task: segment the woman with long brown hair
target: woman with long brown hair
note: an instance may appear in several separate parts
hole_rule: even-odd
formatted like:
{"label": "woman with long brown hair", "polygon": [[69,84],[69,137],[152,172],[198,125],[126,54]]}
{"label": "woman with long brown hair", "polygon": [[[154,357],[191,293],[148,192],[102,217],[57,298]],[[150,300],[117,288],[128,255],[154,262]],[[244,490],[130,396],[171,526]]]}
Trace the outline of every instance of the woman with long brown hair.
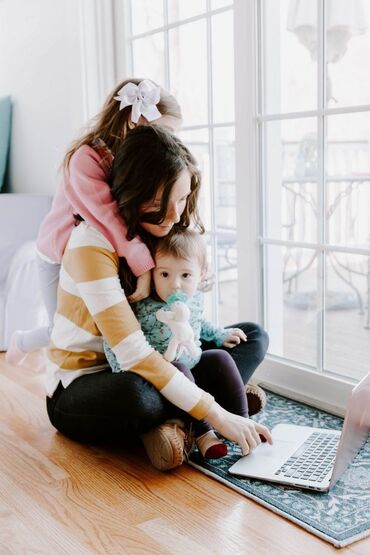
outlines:
{"label": "woman with long brown hair", "polygon": [[[63,255],[58,296],[58,303],[47,361],[47,409],[52,424],[63,433],[79,441],[92,442],[111,440],[122,445],[131,436],[141,436],[149,458],[158,469],[166,470],[182,464],[186,447],[186,428],[179,423],[206,418],[211,425],[225,437],[238,443],[245,455],[261,442],[260,434],[271,442],[270,432],[265,428],[249,419],[226,411],[210,395],[188,379],[149,345],[127,299],[132,273],[124,262],[120,277],[120,259],[112,244],[97,228],[82,220],[73,230]],[[141,126],[131,131],[121,145],[114,161],[111,176],[111,190],[121,216],[126,222],[128,238],[138,236],[150,248],[157,239],[165,236],[174,228],[183,229],[192,224],[202,227],[197,215],[197,203],[200,184],[200,176],[193,156],[178,138],[158,126]],[[251,364],[243,370],[245,374],[253,372],[266,344],[266,334],[254,324],[254,332],[259,334],[259,339],[245,344]],[[112,373],[103,353],[103,336],[114,351],[122,372]]]}

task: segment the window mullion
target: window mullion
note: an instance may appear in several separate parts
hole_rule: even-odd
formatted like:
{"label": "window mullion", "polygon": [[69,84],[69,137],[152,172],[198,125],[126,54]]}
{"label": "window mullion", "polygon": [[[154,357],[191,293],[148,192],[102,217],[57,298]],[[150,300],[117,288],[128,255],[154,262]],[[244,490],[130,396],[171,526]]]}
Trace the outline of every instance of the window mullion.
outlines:
{"label": "window mullion", "polygon": [[233,120],[232,122],[223,122],[217,123],[213,122],[212,124],[188,125],[186,125],[182,126],[182,131],[189,131],[209,129],[224,128],[232,127],[236,124]]}
{"label": "window mullion", "polygon": [[302,112],[288,112],[265,114],[261,114],[257,115],[257,120],[260,122],[278,121],[290,119],[298,119],[336,115],[357,113],[368,112],[370,111],[370,105],[360,105],[358,106],[348,106],[336,108],[319,108],[316,110],[309,110]]}
{"label": "window mullion", "polygon": [[165,78],[165,86],[169,91],[170,87],[170,68],[169,45],[169,40],[168,17],[168,0],[163,0],[164,25],[164,29],[163,33],[164,37],[164,56]]}
{"label": "window mullion", "polygon": [[131,38],[132,36],[132,19],[131,0],[125,0],[125,5],[127,9],[128,16],[126,30],[129,30],[128,35],[127,41],[128,47],[128,53],[126,58],[128,63],[129,68],[129,72],[132,76],[133,72],[134,64],[133,46],[133,42]]}
{"label": "window mullion", "polygon": [[340,252],[350,254],[359,255],[370,256],[370,248],[365,248],[337,245],[322,243],[313,243],[300,241],[277,239],[270,237],[260,237],[259,240],[261,244],[279,245],[286,246],[290,248],[303,248],[323,251],[328,252]]}
{"label": "window mullion", "polygon": [[231,5],[212,10],[209,5],[206,12],[184,19],[178,21],[172,22],[165,21],[165,25],[133,35],[132,32],[128,38],[131,40],[141,39],[149,37],[155,34],[170,30],[179,26],[184,25],[198,21],[210,16],[215,15],[226,12],[232,10],[233,6]]}
{"label": "window mullion", "polygon": [[[317,103],[319,112],[317,118],[317,165],[318,169],[317,180],[317,192],[318,200],[317,204],[318,208],[317,213],[317,243],[321,245],[325,243],[325,171],[324,165],[325,161],[325,145],[324,141],[325,121],[325,116],[323,112],[326,106],[325,97],[325,42],[324,31],[325,27],[324,12],[324,0],[318,0],[317,5],[317,85]],[[325,339],[325,302],[326,280],[326,270],[325,266],[326,254],[323,250],[319,250],[317,257],[317,285],[318,289],[317,296],[317,368],[321,373],[324,367]]]}
{"label": "window mullion", "polygon": [[[264,131],[265,127],[260,117],[264,110],[264,102],[265,104],[263,69],[264,52],[263,47],[263,31],[262,22],[264,19],[264,2],[257,2],[256,7],[256,22],[257,51],[255,57],[257,82],[256,99],[256,105],[258,117],[257,124],[257,173],[258,189],[257,193],[258,211],[259,215],[257,233],[260,238],[266,236],[266,206],[267,208],[265,181],[264,162],[266,153],[265,150]],[[260,240],[260,246],[258,255],[259,261],[259,270],[260,282],[258,290],[259,308],[259,318],[262,324],[266,327],[267,321],[267,277],[266,273],[267,269],[266,258],[267,250]]]}
{"label": "window mullion", "polygon": [[258,230],[259,207],[258,198],[258,165],[257,124],[256,120],[257,108],[256,34],[256,1],[234,0],[234,40],[235,92],[235,158],[236,192],[237,247],[238,257],[238,320],[261,321],[259,298],[260,284]]}
{"label": "window mullion", "polygon": [[[209,155],[210,163],[209,165],[210,179],[211,229],[211,248],[213,264],[213,270],[218,277],[218,251],[216,227],[216,220],[217,216],[216,211],[215,169],[215,154],[214,141],[213,118],[213,82],[212,59],[212,23],[210,14],[211,8],[211,1],[207,0],[207,63],[208,102],[208,124],[209,130],[208,134],[209,142]],[[216,279],[212,300],[212,310],[213,318],[218,324],[219,320],[219,286],[218,279]]]}

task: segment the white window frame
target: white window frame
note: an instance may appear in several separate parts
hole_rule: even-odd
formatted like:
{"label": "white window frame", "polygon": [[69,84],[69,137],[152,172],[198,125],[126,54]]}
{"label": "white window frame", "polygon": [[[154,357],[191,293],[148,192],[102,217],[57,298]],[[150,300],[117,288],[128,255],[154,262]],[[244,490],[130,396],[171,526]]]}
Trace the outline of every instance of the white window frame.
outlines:
{"label": "white window frame", "polygon": [[[324,170],[323,166],[324,154],[324,116],[337,114],[370,111],[370,106],[346,107],[335,109],[324,108],[325,86],[323,58],[319,57],[317,72],[318,88],[317,92],[321,109],[302,113],[260,115],[262,79],[260,59],[262,48],[257,27],[259,23],[258,11],[262,4],[261,0],[234,0],[235,24],[236,111],[236,168],[238,220],[239,254],[239,298],[240,306],[245,307],[247,316],[258,321],[264,322],[264,301],[262,297],[263,269],[262,245],[286,245],[311,248],[322,254],[331,250],[343,252],[370,255],[370,249],[349,248],[321,243],[313,245],[297,243],[262,237],[263,198],[262,177],[262,145],[260,129],[262,122],[302,117],[316,117],[318,121],[319,179],[319,192],[324,202]],[[343,415],[348,397],[355,382],[335,374],[315,372],[309,367],[268,355],[256,373],[256,378],[275,391],[337,414]],[[322,30],[324,26],[324,8],[323,1],[319,0],[318,26],[321,30],[319,38],[319,50],[325,47]],[[248,207],[247,218],[243,207]]]}
{"label": "white window frame", "polygon": [[[237,236],[238,258],[238,319],[260,322],[264,321],[262,291],[263,271],[262,244],[260,238],[263,205],[261,201],[261,138],[258,125],[263,121],[281,119],[281,115],[258,116],[260,72],[258,57],[261,45],[257,43],[257,10],[262,0],[234,0],[235,88],[236,188],[238,232]],[[123,75],[130,75],[130,63],[127,58],[128,46],[127,23],[122,0],[93,0],[95,10],[91,13],[91,0],[81,0],[81,22],[83,62],[86,95],[85,104],[89,116],[97,104],[104,100],[103,93],[109,92],[112,80],[116,81]],[[268,355],[254,376],[257,380],[273,390],[323,409],[342,415],[353,384],[351,380],[334,375],[318,373],[307,367],[276,358]],[[364,111],[369,110],[370,106],[354,108],[326,109],[298,114],[286,114],[285,117],[317,117],[322,120],[324,115]],[[324,99],[323,62],[318,64],[318,94]],[[319,128],[321,163],[323,158],[323,130]],[[94,73],[94,61],[103,59],[107,67],[100,65],[99,70]],[[322,251],[335,247],[321,244],[314,247]],[[264,239],[270,244],[287,244],[283,241]],[[322,0],[320,0],[320,24],[323,25],[323,15]],[[86,23],[86,13],[89,18],[88,34],[83,28]],[[95,42],[95,49],[92,53],[88,46]],[[352,252],[353,249],[340,248],[342,252]],[[222,8],[211,13],[223,12]],[[111,22],[110,34],[107,22]],[[197,20],[197,16],[186,21]]]}

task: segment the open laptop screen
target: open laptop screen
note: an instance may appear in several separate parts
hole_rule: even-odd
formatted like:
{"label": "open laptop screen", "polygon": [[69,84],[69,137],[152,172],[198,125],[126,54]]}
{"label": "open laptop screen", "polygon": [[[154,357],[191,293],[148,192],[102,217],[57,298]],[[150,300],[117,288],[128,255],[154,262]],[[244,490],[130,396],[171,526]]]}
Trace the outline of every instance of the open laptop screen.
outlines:
{"label": "open laptop screen", "polygon": [[347,405],[346,414],[335,463],[330,483],[330,488],[332,488],[365,443],[370,433],[370,372],[354,387]]}

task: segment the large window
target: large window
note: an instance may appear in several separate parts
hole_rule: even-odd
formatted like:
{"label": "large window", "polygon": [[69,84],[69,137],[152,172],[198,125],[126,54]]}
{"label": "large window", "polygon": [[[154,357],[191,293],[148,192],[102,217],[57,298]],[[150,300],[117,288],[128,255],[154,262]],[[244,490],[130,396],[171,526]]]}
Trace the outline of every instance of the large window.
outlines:
{"label": "large window", "polygon": [[270,336],[270,354],[322,372],[326,372],[357,380],[369,370],[370,347],[370,68],[368,61],[370,55],[369,2],[350,0],[345,2],[305,0],[264,0],[258,3],[258,34],[260,78],[258,100],[258,127],[260,139],[260,185],[263,213],[260,230],[262,248],[264,317]]}
{"label": "large window", "polygon": [[235,186],[234,72],[233,25],[233,0],[127,0],[125,4],[127,17],[126,22],[128,41],[130,74],[150,78],[162,84],[176,96],[182,108],[184,124],[180,135],[195,155],[202,171],[203,181],[201,204],[201,215],[206,227],[210,262],[217,279],[214,293],[206,296],[208,316],[224,324],[231,324],[236,318],[238,301],[237,284],[237,272]]}
{"label": "large window", "polygon": [[146,77],[162,83],[176,95],[183,109],[184,123],[181,135],[197,157],[203,173],[201,211],[207,230],[210,259],[217,276],[217,285],[208,307],[208,315],[223,324],[244,320],[260,320],[270,334],[269,364],[294,371],[303,384],[306,376],[327,379],[356,381],[369,370],[370,348],[370,56],[370,2],[359,0],[194,0],[123,0],[126,25],[127,74]]}

